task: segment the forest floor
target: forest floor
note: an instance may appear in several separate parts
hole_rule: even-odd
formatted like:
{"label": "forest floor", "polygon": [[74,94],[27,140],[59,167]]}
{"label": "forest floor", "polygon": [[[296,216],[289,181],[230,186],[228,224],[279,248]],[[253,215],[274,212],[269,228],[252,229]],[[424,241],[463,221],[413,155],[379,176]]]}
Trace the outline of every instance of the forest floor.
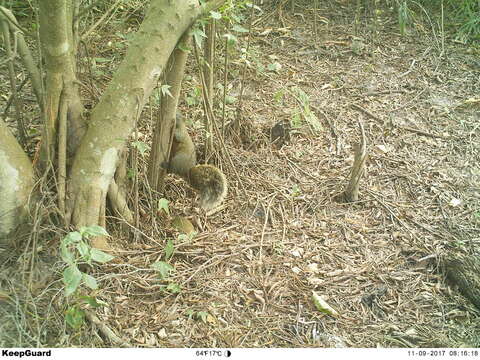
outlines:
{"label": "forest floor", "polygon": [[[229,194],[222,210],[206,218],[196,210],[195,194],[180,179],[168,176],[166,197],[170,200],[170,213],[189,217],[199,232],[193,239],[175,242],[175,252],[169,262],[176,269],[170,280],[182,287],[178,294],[168,294],[149,265],[163,258],[166,238],[177,238],[176,232],[156,230],[148,214],[143,218],[142,235],[134,241],[125,237],[115,240],[123,250],[115,262],[97,268],[95,274],[102,287],[97,296],[109,306],[95,310],[99,320],[135,347],[480,347],[480,312],[447,283],[440,264],[442,257],[452,255],[478,255],[480,238],[480,51],[446,37],[443,52],[441,38],[420,27],[401,37],[394,19],[386,22],[362,21],[355,27],[353,8],[339,6],[322,8],[315,35],[312,7],[299,7],[296,11],[268,9],[253,22],[240,123],[245,132],[240,145],[226,137],[226,149],[220,149],[221,165],[229,181]],[[351,204],[339,203],[333,198],[345,189],[353,159],[353,147],[359,140],[358,121],[365,127],[369,155],[360,185],[360,201]],[[113,346],[91,323],[76,333],[62,326],[57,313],[59,327],[40,342],[47,346]],[[192,56],[184,88],[190,100],[179,105],[195,125],[201,123],[201,105],[195,103],[194,90],[199,84],[197,72]],[[290,136],[283,144],[271,144],[270,129],[281,120],[291,125]],[[243,65],[236,57],[231,65],[238,75],[230,79],[229,95],[239,97]],[[318,311],[312,299],[313,290],[339,313],[336,317]],[[40,295],[50,305],[60,303],[59,282]],[[194,125],[191,130],[197,144],[203,142],[201,133]],[[383,18],[397,19],[393,13]]]}

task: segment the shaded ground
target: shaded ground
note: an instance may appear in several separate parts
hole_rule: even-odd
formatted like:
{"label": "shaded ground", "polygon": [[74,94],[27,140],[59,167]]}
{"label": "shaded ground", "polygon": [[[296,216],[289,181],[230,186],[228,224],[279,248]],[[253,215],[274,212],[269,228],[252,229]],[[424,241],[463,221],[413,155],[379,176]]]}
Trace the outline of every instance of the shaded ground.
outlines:
{"label": "shaded ground", "polygon": [[[355,38],[349,8],[321,8],[327,23],[318,21],[318,36],[314,36],[312,10],[300,7],[297,12],[267,12],[255,22],[250,48],[252,65],[246,74],[242,117],[252,124],[244,146],[226,145],[235,169],[223,153],[224,170],[230,182],[230,192],[224,210],[208,218],[193,214],[193,194],[181,180],[170,178],[167,194],[175,214],[190,216],[200,232],[192,241],[179,242],[171,263],[177,271],[172,279],[183,287],[178,295],[165,295],[150,265],[163,256],[165,237],[159,234],[150,216],[145,214],[144,234],[138,241],[120,241],[125,250],[118,262],[97,269],[102,288],[99,297],[110,305],[95,312],[102,321],[134,346],[255,347],[309,346],[400,347],[435,347],[480,346],[479,311],[447,285],[437,263],[448,254],[478,254],[480,217],[479,110],[480,69],[478,52],[447,39],[442,55],[439,38],[423,32],[400,38],[395,23],[376,24],[378,33],[367,24],[359,24]],[[364,123],[369,149],[366,175],[361,184],[361,202],[341,205],[332,200],[346,185],[353,156],[352,147],[359,140],[358,121]],[[93,336],[89,326],[78,333],[67,330],[61,339],[62,326],[54,330],[49,326],[40,343],[54,345],[110,346],[99,336]],[[279,148],[269,144],[269,129],[280,120],[290,121],[295,113],[305,113],[305,103],[318,118],[321,130],[303,120],[296,122],[289,142]],[[36,295],[40,302],[58,306],[62,299],[58,282]],[[311,298],[313,289],[341,314],[337,319],[317,311]],[[258,72],[258,66],[276,62],[283,66],[278,72]],[[200,119],[200,105],[182,108],[190,118]],[[232,95],[239,91],[240,75],[232,80]],[[195,86],[195,73],[192,67],[192,79],[185,81],[187,91]],[[241,75],[242,64],[232,66]],[[51,314],[60,323],[63,314]],[[308,96],[303,101],[299,88]]]}

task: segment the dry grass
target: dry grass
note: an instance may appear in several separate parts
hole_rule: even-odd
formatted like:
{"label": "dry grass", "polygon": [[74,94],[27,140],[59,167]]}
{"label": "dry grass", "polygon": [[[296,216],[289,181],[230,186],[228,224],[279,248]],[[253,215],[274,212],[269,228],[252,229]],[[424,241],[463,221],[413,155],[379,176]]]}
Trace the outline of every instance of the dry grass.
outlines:
{"label": "dry grass", "polygon": [[[133,241],[116,237],[124,251],[116,263],[96,269],[103,288],[98,296],[110,305],[97,311],[98,318],[135,346],[174,347],[324,347],[343,346],[366,347],[435,347],[480,346],[479,312],[446,284],[438,265],[440,257],[455,253],[478,255],[480,181],[479,106],[464,101],[479,96],[480,70],[468,48],[449,41],[442,57],[427,33],[401,38],[393,25],[384,25],[374,37],[370,30],[357,35],[366,46],[358,53],[351,50],[352,28],[346,9],[322,9],[330,25],[319,24],[319,37],[313,36],[311,12],[301,8],[304,18],[283,11],[256,23],[252,46],[256,60],[268,65],[274,55],[283,67],[279,74],[247,72],[246,94],[242,116],[251,122],[252,130],[249,146],[237,146],[227,141],[227,147],[240,179],[225,160],[223,165],[231,186],[225,209],[206,219],[193,211],[192,192],[178,179],[169,180],[167,195],[172,201],[172,213],[191,216],[200,232],[192,241],[178,243],[171,263],[177,270],[171,279],[183,287],[178,295],[165,294],[150,264],[162,258],[166,239],[177,235],[169,229],[159,231],[159,219],[146,216],[141,227],[144,235]],[[291,92],[294,85],[302,89],[309,97],[311,107],[323,125],[323,130],[315,132],[305,122],[292,132],[291,141],[279,149],[269,144],[266,133],[278,120],[290,120],[298,104]],[[347,185],[353,145],[358,139],[357,120],[365,125],[370,155],[361,188],[361,200],[354,204],[338,204],[331,199]],[[42,341],[43,345],[110,346],[96,335],[88,336],[95,327],[87,326],[80,334],[65,330],[63,340]],[[315,291],[342,315],[336,318],[321,313],[312,305],[311,292]],[[281,89],[289,89],[281,102],[275,101],[274,94]],[[208,312],[204,322],[191,313]],[[258,35],[268,28],[275,29],[268,36]],[[197,109],[187,109],[185,113],[194,118]],[[289,27],[289,31],[276,31],[280,27]]]}

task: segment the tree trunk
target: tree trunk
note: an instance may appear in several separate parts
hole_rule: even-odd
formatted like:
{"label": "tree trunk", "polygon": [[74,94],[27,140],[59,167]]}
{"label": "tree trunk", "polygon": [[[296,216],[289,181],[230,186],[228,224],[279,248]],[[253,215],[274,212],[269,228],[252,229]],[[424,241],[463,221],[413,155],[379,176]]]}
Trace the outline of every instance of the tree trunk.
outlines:
{"label": "tree trunk", "polygon": [[[65,146],[65,141],[58,141],[59,118],[68,120],[68,151],[72,161],[67,181],[66,221],[77,227],[96,224],[105,226],[105,207],[106,195],[115,172],[119,156],[129,137],[137,117],[164,69],[171,54],[180,38],[198,17],[220,6],[224,0],[215,0],[199,5],[197,0],[174,2],[170,0],[152,0],[150,8],[125,58],[99,103],[92,112],[88,130],[82,117],[83,109],[78,92],[76,74],[72,18],[73,14],[72,0],[40,1],[40,38],[46,73],[45,82],[45,94],[38,95],[43,99],[45,128],[40,155],[41,169],[48,169],[54,162],[57,144]],[[20,225],[27,222],[28,203],[31,199],[35,178],[31,162],[5,124],[0,122],[0,213],[0,245],[9,241]],[[58,163],[66,162],[63,150]],[[65,134],[65,125],[60,130]],[[61,168],[66,164],[57,164]]]}
{"label": "tree trunk", "polygon": [[85,131],[85,121],[82,116],[83,108],[78,91],[78,82],[76,76],[75,55],[72,28],[73,9],[71,1],[61,0],[39,1],[40,11],[40,37],[42,45],[43,55],[45,59],[46,77],[45,81],[46,85],[44,130],[40,160],[40,169],[46,169],[54,162],[57,134],[58,118],[62,100],[68,103],[67,113],[68,129],[68,154],[72,157],[82,138]]}
{"label": "tree trunk", "polygon": [[177,107],[188,53],[182,49],[186,48],[189,44],[190,40],[189,36],[186,32],[180,41],[181,46],[177,47],[170,57],[166,79],[167,85],[170,85],[170,95],[161,95],[161,112],[157,120],[154,131],[148,170],[148,179],[151,187],[158,192],[163,193],[164,187],[164,178],[167,170],[159,165],[169,161],[175,123]]}
{"label": "tree trunk", "polygon": [[[206,26],[207,37],[205,43],[204,55],[205,61],[203,67],[203,71],[205,82],[204,92],[205,91],[206,104],[213,104],[214,94],[214,69],[215,51],[216,29],[216,22],[213,18]],[[209,159],[212,154],[213,150],[213,142],[214,134],[212,122],[215,120],[207,115],[208,111],[205,111],[204,118],[205,129],[207,135],[205,141],[205,159]]]}
{"label": "tree trunk", "polygon": [[164,69],[171,54],[183,33],[190,27],[197,17],[220,5],[222,1],[211,1],[201,6],[194,0],[173,2],[168,0],[154,0],[151,5],[141,26],[127,51],[126,56],[98,104],[92,112],[88,130],[79,147],[75,157],[69,178],[68,200],[67,207],[70,213],[72,223],[78,227],[104,223],[105,201],[109,185],[114,175],[119,156],[134,127],[136,114],[140,112],[151,93]]}
{"label": "tree trunk", "polygon": [[5,123],[0,120],[0,200],[0,245],[12,245],[13,241],[17,240],[16,232],[19,228],[19,226],[25,223],[28,215],[28,203],[31,196],[34,185],[34,174],[32,165],[29,159],[15,138],[8,129]]}

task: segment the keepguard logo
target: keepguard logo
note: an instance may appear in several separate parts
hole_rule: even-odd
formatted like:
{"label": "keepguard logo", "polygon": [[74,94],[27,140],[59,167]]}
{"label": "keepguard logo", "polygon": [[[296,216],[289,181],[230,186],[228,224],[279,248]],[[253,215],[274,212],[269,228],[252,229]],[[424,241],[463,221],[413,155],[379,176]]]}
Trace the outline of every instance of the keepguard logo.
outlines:
{"label": "keepguard logo", "polygon": [[24,357],[28,357],[45,356],[50,357],[51,355],[51,350],[41,351],[35,351],[27,349],[28,350],[13,350],[3,349],[1,352],[2,357],[16,357],[20,358]]}

